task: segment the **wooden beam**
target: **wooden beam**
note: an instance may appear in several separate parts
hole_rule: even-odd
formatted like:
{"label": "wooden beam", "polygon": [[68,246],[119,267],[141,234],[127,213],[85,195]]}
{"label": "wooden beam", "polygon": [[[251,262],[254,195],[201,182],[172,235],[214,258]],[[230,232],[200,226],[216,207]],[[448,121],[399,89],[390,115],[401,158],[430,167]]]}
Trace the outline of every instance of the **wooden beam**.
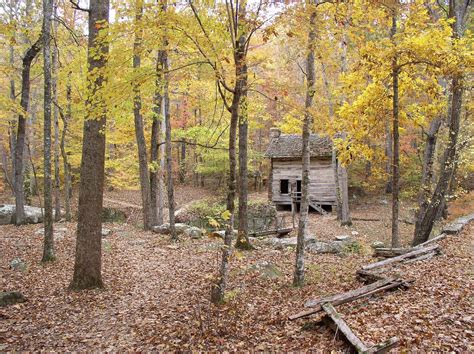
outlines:
{"label": "wooden beam", "polygon": [[327,313],[327,318],[331,320],[337,328],[335,332],[339,332],[343,334],[346,341],[359,353],[378,353],[378,354],[386,352],[398,344],[399,340],[397,337],[393,337],[383,342],[378,344],[371,347],[367,347],[357,336],[351,329],[343,319],[339,313],[335,310],[334,306],[330,303],[326,303],[322,305],[323,310]]}
{"label": "wooden beam", "polygon": [[360,299],[383,291],[399,287],[403,285],[405,281],[392,278],[387,278],[351,291],[317,299],[308,301],[305,305],[307,307],[312,307],[309,309],[296,314],[289,316],[289,320],[294,320],[312,315],[322,311],[322,303],[330,302],[335,306]]}
{"label": "wooden beam", "polygon": [[349,343],[356,349],[358,353],[362,353],[367,352],[369,348],[365,346],[365,345],[354,333],[346,323],[341,317],[340,315],[335,309],[331,303],[326,303],[322,305],[323,310],[326,312],[330,319],[334,322],[338,329],[344,336]]}
{"label": "wooden beam", "polygon": [[434,246],[429,246],[424,248],[416,249],[412,251],[402,255],[384,260],[379,262],[373,263],[362,267],[362,270],[368,270],[376,268],[385,266],[391,264],[403,261],[403,260],[434,251],[439,249],[439,245],[432,245]]}

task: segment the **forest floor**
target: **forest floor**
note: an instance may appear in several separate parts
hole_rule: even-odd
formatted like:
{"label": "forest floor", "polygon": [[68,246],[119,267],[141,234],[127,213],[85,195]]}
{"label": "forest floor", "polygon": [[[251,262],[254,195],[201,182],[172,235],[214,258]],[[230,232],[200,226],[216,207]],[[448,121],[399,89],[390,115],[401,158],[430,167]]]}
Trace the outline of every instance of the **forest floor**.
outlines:
{"label": "forest floor", "polygon": [[[169,237],[142,231],[133,224],[105,224],[113,231],[103,241],[103,277],[105,289],[76,293],[68,290],[74,264],[75,223],[60,223],[56,226],[65,230],[57,236],[57,262],[45,265],[40,264],[42,246],[41,225],[0,226],[0,290],[19,290],[28,298],[27,302],[0,309],[0,351],[41,350],[66,351],[179,350],[314,350],[323,349],[346,350],[346,345],[335,337],[333,331],[314,323],[319,317],[288,322],[288,316],[302,310],[304,302],[308,299],[354,289],[362,285],[356,278],[356,271],[362,266],[374,261],[369,244],[375,240],[389,242],[390,203],[382,197],[361,199],[352,205],[352,216],[378,218],[382,221],[356,221],[351,228],[340,228],[333,216],[311,214],[310,231],[321,240],[355,231],[362,246],[358,252],[339,255],[306,254],[306,285],[302,288],[291,287],[294,262],[294,249],[274,250],[255,240],[257,249],[235,254],[231,261],[230,278],[226,304],[218,307],[209,304],[210,287],[218,269],[221,240],[205,238],[198,240],[183,239],[176,243],[170,242]],[[474,351],[473,312],[474,226],[470,225],[459,236],[451,236],[441,241],[442,255],[400,267],[397,271],[404,279],[414,280],[412,288],[340,306],[339,310],[353,330],[367,344],[375,344],[396,335],[402,341],[397,350],[450,350],[470,352]],[[468,197],[451,205],[452,217],[473,212],[472,198]],[[17,256],[28,263],[27,271],[9,270],[9,262]],[[401,222],[403,243],[409,243],[413,226]],[[133,197],[107,194],[107,198],[133,204],[140,204]],[[255,270],[255,265],[272,264],[277,271],[267,275]],[[187,203],[191,192],[184,191],[179,203]],[[410,217],[410,207],[402,207],[402,217]],[[207,195],[203,190],[192,197]]]}

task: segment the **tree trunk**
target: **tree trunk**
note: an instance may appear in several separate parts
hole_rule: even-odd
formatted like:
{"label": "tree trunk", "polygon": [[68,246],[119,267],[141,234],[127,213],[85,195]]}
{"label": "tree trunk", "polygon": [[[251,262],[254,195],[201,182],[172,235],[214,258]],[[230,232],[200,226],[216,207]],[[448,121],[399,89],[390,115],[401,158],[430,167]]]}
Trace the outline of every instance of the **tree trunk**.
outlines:
{"label": "tree trunk", "polygon": [[238,38],[234,52],[235,76],[236,80],[234,88],[232,103],[230,108],[231,118],[229,132],[229,173],[228,180],[227,203],[226,207],[229,214],[229,219],[225,230],[224,243],[218,281],[213,287],[211,291],[211,301],[215,304],[223,303],[229,270],[229,258],[231,254],[232,241],[234,226],[235,209],[234,200],[236,193],[236,171],[237,165],[236,144],[237,128],[239,121],[240,102],[243,88],[245,84],[244,81],[244,65],[246,52],[245,47],[246,38],[243,35]]}
{"label": "tree trunk", "polygon": [[[150,182],[148,170],[148,162],[143,120],[141,112],[142,105],[139,80],[135,79],[133,84],[134,100],[134,106],[133,110],[134,116],[135,133],[136,137],[138,152],[139,168],[142,202],[143,224],[145,230],[150,230],[152,226],[156,224],[156,220],[153,219],[151,211],[152,207],[151,203]],[[139,73],[141,62],[141,51],[143,31],[141,28],[142,24],[141,21],[143,13],[143,0],[136,0],[135,37],[133,48],[133,67],[135,74]]]}
{"label": "tree trunk", "polygon": [[424,214],[429,203],[428,199],[432,191],[433,164],[438,132],[440,128],[442,120],[441,118],[436,118],[431,121],[429,129],[426,135],[426,139],[423,158],[421,185],[418,195],[418,207],[417,216],[415,224],[415,235],[417,234]]}
{"label": "tree trunk", "polygon": [[71,221],[71,213],[70,200],[72,192],[71,177],[71,168],[65,147],[66,143],[66,139],[68,124],[71,118],[72,114],[72,97],[71,76],[71,72],[68,73],[66,88],[66,94],[67,108],[66,115],[60,114],[63,122],[63,127],[60,144],[61,153],[63,161],[64,177],[65,181],[64,188],[65,212],[65,217],[67,221]]}
{"label": "tree trunk", "polygon": [[[456,73],[452,76],[451,85],[451,108],[449,112],[448,143],[444,153],[443,161],[439,173],[439,178],[429,203],[424,210],[424,215],[420,216],[420,221],[418,227],[414,236],[413,245],[418,245],[428,240],[437,216],[444,206],[446,194],[449,189],[449,185],[456,167],[457,146],[460,124],[464,90],[462,74]],[[460,39],[463,35],[466,26],[467,12],[470,11],[469,0],[453,0],[449,2],[449,8],[448,17],[454,20],[452,24],[453,34],[453,40]]]}
{"label": "tree trunk", "polygon": [[[172,152],[171,129],[170,103],[169,96],[169,74],[166,72],[169,71],[168,51],[165,48],[163,57],[164,79],[164,113],[165,123],[166,157],[167,190],[168,198],[168,202],[169,218],[171,239],[175,241],[178,239],[175,227],[175,211],[174,190],[172,164]],[[166,11],[166,5],[164,5],[164,11]]]}
{"label": "tree trunk", "polygon": [[[392,248],[396,248],[400,246],[399,237],[399,229],[398,225],[399,211],[399,136],[399,86],[398,81],[399,71],[396,54],[392,61],[392,73],[393,95],[393,102],[392,100],[393,108],[393,152],[392,177],[392,243],[391,241]],[[397,30],[397,23],[396,14],[392,14],[392,25],[391,34],[392,42]]]}
{"label": "tree trunk", "polygon": [[393,150],[392,133],[390,125],[390,119],[386,119],[386,145],[385,149],[386,161],[385,169],[387,177],[387,181],[385,187],[385,193],[390,194],[388,193],[392,193],[392,170],[393,154]]}
{"label": "tree trunk", "polygon": [[244,56],[241,63],[242,92],[240,97],[239,118],[238,135],[239,133],[239,186],[238,190],[239,200],[239,210],[238,214],[239,218],[237,241],[236,239],[235,247],[241,249],[250,249],[252,248],[248,234],[248,112],[247,108],[248,104],[247,99],[248,91],[247,89],[248,75],[246,59]]}
{"label": "tree trunk", "polygon": [[[348,226],[352,225],[350,214],[349,204],[348,179],[347,168],[338,161],[337,166],[337,180],[340,196],[340,221],[342,226]],[[348,25],[346,19],[343,22],[344,29],[343,29],[341,45],[341,72],[342,74],[346,73],[347,69],[347,42],[346,29]],[[341,106],[345,99],[344,100],[344,96],[341,101]]]}
{"label": "tree trunk", "polygon": [[[15,119],[14,115],[9,122],[8,129],[9,143],[11,163],[12,168],[11,171],[11,175],[9,174],[8,167],[8,163],[4,163],[4,167],[5,175],[6,179],[15,194],[15,149],[16,145],[15,124]],[[16,42],[15,38],[15,34],[13,34],[11,40],[9,48],[9,63],[11,68],[15,68],[15,52],[13,43]],[[16,99],[15,78],[14,74],[11,74],[10,81],[10,99],[15,102]],[[15,19],[15,14],[13,10],[13,3],[11,6],[10,20],[12,23]]]}
{"label": "tree trunk", "polygon": [[338,163],[338,174],[339,176],[338,181],[340,185],[341,201],[341,217],[340,221],[342,226],[348,226],[352,225],[352,221],[350,216],[349,203],[348,182],[348,178],[347,169]]}
{"label": "tree trunk", "polygon": [[98,33],[108,30],[109,6],[109,0],[90,0],[88,31],[89,35],[88,44],[88,77],[89,81],[88,96],[86,103],[86,118],[84,124],[83,145],[81,167],[81,176],[79,196],[77,236],[74,272],[71,288],[79,290],[101,287],[103,286],[101,274],[101,252],[102,238],[101,234],[104,180],[105,146],[106,112],[106,104],[104,91],[105,79],[105,70],[109,48],[108,42]]}
{"label": "tree trunk", "polygon": [[293,281],[293,286],[302,286],[304,283],[305,268],[304,255],[304,250],[308,216],[309,208],[309,193],[310,151],[310,136],[313,123],[313,119],[309,109],[312,105],[313,97],[315,93],[315,66],[314,49],[316,38],[315,26],[316,20],[316,12],[312,11],[310,19],[310,25],[308,37],[308,53],[306,59],[307,86],[305,104],[305,113],[303,125],[302,140],[302,179],[301,194],[300,215],[298,227],[295,269]]}
{"label": "tree trunk", "polygon": [[[335,184],[336,200],[336,212],[337,220],[342,220],[342,200],[340,184],[339,179],[339,162],[337,159],[337,151],[334,145],[331,156],[332,167],[333,171]],[[321,61],[321,66],[323,82],[325,89],[328,102],[329,109],[328,110],[330,119],[333,120],[334,118],[334,108],[328,79],[326,69],[326,65]]]}
{"label": "tree trunk", "polygon": [[40,51],[43,44],[43,40],[44,34],[41,34],[39,39],[28,49],[23,58],[22,65],[22,80],[21,99],[20,103],[22,110],[18,118],[15,153],[14,176],[15,198],[16,209],[15,222],[18,226],[24,223],[24,183],[23,168],[26,133],[26,118],[25,116],[28,111],[30,95],[30,73],[32,61],[33,61]]}
{"label": "tree trunk", "polygon": [[180,144],[180,150],[181,148],[180,155],[180,161],[179,166],[180,174],[179,172],[180,183],[183,184],[185,183],[186,171],[186,144],[185,140],[182,140]]}
{"label": "tree trunk", "polygon": [[[59,130],[59,112],[57,106],[58,102],[57,81],[59,72],[58,71],[59,52],[56,44],[55,46],[54,44],[52,52],[52,80],[53,110],[54,136],[54,212],[54,220],[58,222],[61,218],[60,184],[60,163],[59,159],[60,153]],[[57,36],[57,21],[54,21],[53,26],[53,35]],[[53,4],[53,14],[56,15],[57,9],[57,4]]]}
{"label": "tree trunk", "polygon": [[44,65],[43,69],[44,81],[44,167],[44,244],[42,262],[54,261],[53,215],[52,183],[51,168],[51,129],[52,81],[51,72],[52,68],[51,64],[51,25],[53,9],[53,0],[43,0],[43,32],[44,36],[43,53]]}
{"label": "tree trunk", "polygon": [[151,196],[150,200],[153,217],[156,218],[157,225],[161,225],[164,221],[163,212],[163,167],[161,162],[160,153],[163,149],[161,144],[162,142],[163,113],[162,115],[163,105],[163,96],[162,92],[163,84],[163,50],[159,50],[157,56],[156,65],[155,91],[153,101],[153,118],[151,136],[150,159],[152,167],[150,170],[150,192]]}

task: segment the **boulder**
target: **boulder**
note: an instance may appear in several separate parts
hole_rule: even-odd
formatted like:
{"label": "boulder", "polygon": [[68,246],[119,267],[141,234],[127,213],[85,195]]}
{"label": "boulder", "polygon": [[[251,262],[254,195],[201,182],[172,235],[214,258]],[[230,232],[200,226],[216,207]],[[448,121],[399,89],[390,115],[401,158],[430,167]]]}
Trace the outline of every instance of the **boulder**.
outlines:
{"label": "boulder", "polygon": [[19,258],[14,258],[10,263],[10,269],[14,270],[15,271],[26,271],[27,267],[27,266],[26,262],[25,262]]}
{"label": "boulder", "polygon": [[184,234],[192,239],[198,239],[202,237],[202,231],[200,228],[196,227],[190,227],[184,231]]}
{"label": "boulder", "polygon": [[374,241],[371,246],[374,249],[380,248],[384,248],[385,246],[383,242],[379,241]]}
{"label": "boulder", "polygon": [[4,307],[6,306],[15,304],[25,302],[26,300],[22,293],[16,291],[13,291],[9,292],[0,292],[0,307]]}
{"label": "boulder", "polygon": [[[154,226],[152,229],[153,232],[161,234],[170,234],[170,226],[169,222],[158,226]],[[181,223],[176,223],[175,226],[176,233],[179,235],[185,233],[185,231],[191,228],[189,225]]]}
{"label": "boulder", "polygon": [[[214,231],[209,233],[209,237],[214,238],[219,238],[224,239],[225,235],[225,230],[217,230],[219,231]],[[238,233],[238,231],[236,230],[234,230],[234,235],[232,236],[236,237]]]}
{"label": "boulder", "polygon": [[310,244],[305,247],[309,251],[307,252],[316,253],[339,253],[343,252],[345,243],[340,241],[325,242],[323,241],[317,241],[315,242]]}
{"label": "boulder", "polygon": [[156,233],[163,234],[169,234],[170,232],[170,227],[169,223],[163,223],[165,224],[154,226],[153,225],[152,231]]}
{"label": "boulder", "polygon": [[276,265],[273,264],[266,261],[262,261],[253,265],[248,268],[250,271],[254,271],[259,273],[262,278],[271,279],[275,279],[281,277],[283,274]]}
{"label": "boulder", "polygon": [[340,236],[336,236],[335,239],[337,241],[348,241],[350,240],[350,236],[346,235],[342,235]]}
{"label": "boulder", "polygon": [[[273,248],[278,249],[284,249],[290,247],[296,247],[297,243],[297,237],[283,238],[279,238],[275,237],[273,238],[269,238],[266,242],[270,244]],[[305,239],[305,245],[307,246],[312,243],[316,242],[316,241],[313,237],[309,237]]]}
{"label": "boulder", "polygon": [[[16,207],[15,205],[7,204],[5,205],[0,205],[0,225],[11,224],[15,223],[16,217],[15,218]],[[42,209],[38,207],[25,206],[25,224],[31,224],[42,223],[43,219]]]}
{"label": "boulder", "polygon": [[112,230],[107,228],[102,227],[101,233],[102,235],[102,237],[106,237],[112,234]]}

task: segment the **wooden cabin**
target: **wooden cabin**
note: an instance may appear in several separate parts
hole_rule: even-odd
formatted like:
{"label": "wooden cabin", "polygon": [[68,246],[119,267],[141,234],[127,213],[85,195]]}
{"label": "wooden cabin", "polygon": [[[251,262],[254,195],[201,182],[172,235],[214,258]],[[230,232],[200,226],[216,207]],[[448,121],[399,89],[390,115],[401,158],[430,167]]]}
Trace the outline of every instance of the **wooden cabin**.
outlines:
{"label": "wooden cabin", "polygon": [[[299,202],[301,195],[302,163],[302,139],[301,135],[289,135],[281,134],[280,130],[276,128],[271,128],[269,145],[265,155],[271,161],[268,182],[269,199],[276,205],[291,205],[292,201]],[[330,138],[311,134],[310,139],[311,162],[310,167],[310,206],[319,211],[322,206],[329,206],[333,207],[336,203],[336,191],[334,171],[332,163],[332,142]]]}

